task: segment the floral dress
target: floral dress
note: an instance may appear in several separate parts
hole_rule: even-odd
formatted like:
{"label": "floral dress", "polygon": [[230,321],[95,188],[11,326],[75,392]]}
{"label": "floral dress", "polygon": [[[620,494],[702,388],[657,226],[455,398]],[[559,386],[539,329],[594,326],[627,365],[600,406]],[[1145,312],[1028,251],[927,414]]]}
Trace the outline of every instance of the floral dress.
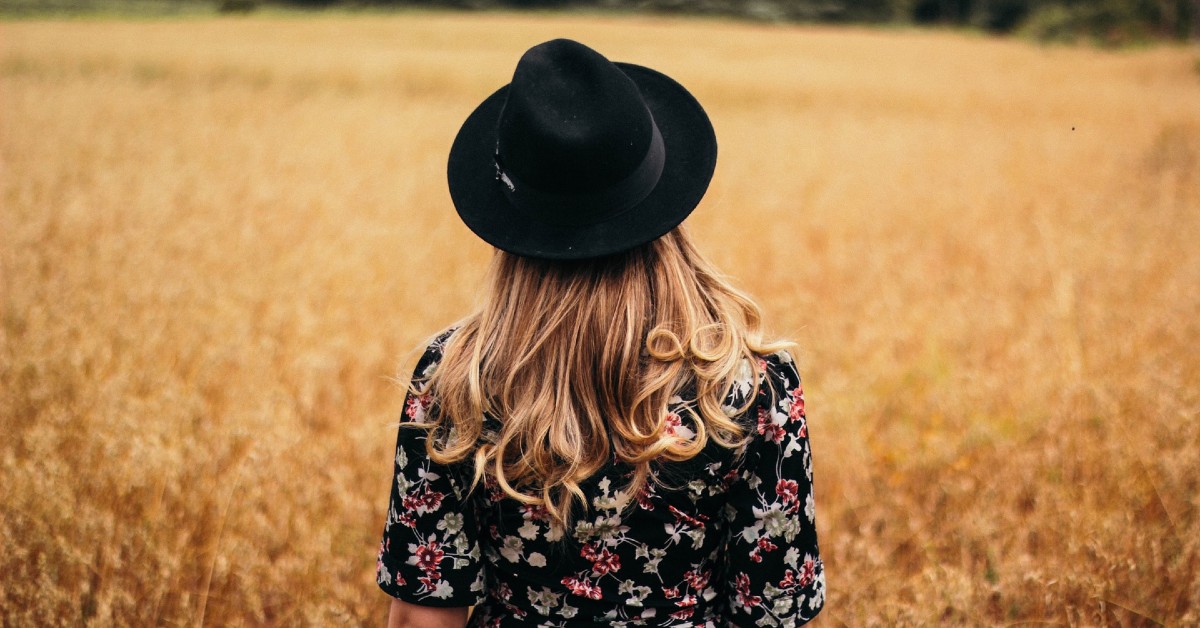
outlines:
{"label": "floral dress", "polygon": [[[825,583],[814,523],[811,458],[801,382],[789,353],[783,352],[760,358],[760,379],[754,383],[749,364],[725,403],[731,414],[753,394],[757,402],[738,418],[750,434],[745,446],[731,451],[711,441],[696,458],[656,466],[658,481],[632,496],[623,492],[632,468],[615,460],[581,485],[590,506],[559,534],[551,529],[546,511],[507,498],[497,486],[484,484],[470,491],[470,472],[465,463],[447,466],[434,463],[425,453],[426,430],[400,425],[390,506],[377,561],[378,585],[391,596],[418,605],[453,607],[474,606],[469,626],[795,626],[809,621],[824,605]],[[436,368],[450,331],[438,337],[419,360],[413,379],[417,393],[406,396],[403,422],[421,421],[437,409],[424,384]],[[694,434],[682,398],[676,397],[664,418],[668,430],[686,438]]]}

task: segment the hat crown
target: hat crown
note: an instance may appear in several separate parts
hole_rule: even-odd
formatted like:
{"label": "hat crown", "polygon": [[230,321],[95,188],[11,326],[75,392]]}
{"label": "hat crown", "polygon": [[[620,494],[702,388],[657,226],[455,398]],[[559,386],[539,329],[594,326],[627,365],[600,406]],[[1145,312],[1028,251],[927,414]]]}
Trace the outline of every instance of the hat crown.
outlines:
{"label": "hat crown", "polygon": [[680,83],[656,70],[631,63],[612,62],[580,43],[561,39],[534,46],[521,57],[511,82],[497,89],[474,109],[456,134],[447,163],[447,179],[452,201],[462,221],[483,240],[508,253],[537,259],[568,260],[595,258],[625,251],[661,236],[684,220],[699,203],[712,178],[718,150],[712,124],[696,99]]}
{"label": "hat crown", "polygon": [[514,179],[545,192],[556,193],[592,192],[624,180],[643,163],[654,136],[654,121],[636,84],[614,64],[594,50],[574,41],[558,38],[529,49],[518,62],[497,127],[497,165]]}

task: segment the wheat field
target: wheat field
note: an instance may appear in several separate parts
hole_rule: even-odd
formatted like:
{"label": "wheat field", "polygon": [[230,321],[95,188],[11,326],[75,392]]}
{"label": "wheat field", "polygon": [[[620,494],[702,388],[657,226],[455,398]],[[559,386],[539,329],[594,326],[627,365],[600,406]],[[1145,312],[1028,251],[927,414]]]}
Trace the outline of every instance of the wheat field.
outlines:
{"label": "wheat field", "polygon": [[789,27],[661,18],[413,13],[126,21],[11,22],[0,24],[0,618],[4,626],[381,624],[387,601],[373,580],[404,378],[418,344],[471,308],[490,250],[457,222],[444,183],[445,155],[459,124],[476,103],[506,81],[523,49],[554,36],[576,37],[616,60],[652,65],[678,78],[708,107],[722,150],[710,194],[688,223],[703,251],[763,304],[772,333],[797,341],[814,446],[819,532],[829,580],[823,625],[1196,625],[1200,620],[1200,78],[1196,49],[1164,47],[1117,52],[1035,45],[950,32]]}

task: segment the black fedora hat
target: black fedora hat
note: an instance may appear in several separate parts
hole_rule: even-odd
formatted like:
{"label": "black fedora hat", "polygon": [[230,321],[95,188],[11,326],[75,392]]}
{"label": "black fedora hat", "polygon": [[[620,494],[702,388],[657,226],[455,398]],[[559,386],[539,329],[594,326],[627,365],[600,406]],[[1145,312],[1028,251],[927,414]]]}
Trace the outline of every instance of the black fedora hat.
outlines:
{"label": "black fedora hat", "polygon": [[696,99],[676,81],[652,69],[628,63],[612,63],[595,51],[575,41],[558,39],[530,48],[518,62],[512,81],[488,97],[467,117],[452,145],[448,166],[448,181],[452,199],[461,219],[479,237],[498,248],[520,256],[560,260],[593,258],[621,252],[658,238],[682,222],[702,199],[715,169],[717,146],[712,124]]}

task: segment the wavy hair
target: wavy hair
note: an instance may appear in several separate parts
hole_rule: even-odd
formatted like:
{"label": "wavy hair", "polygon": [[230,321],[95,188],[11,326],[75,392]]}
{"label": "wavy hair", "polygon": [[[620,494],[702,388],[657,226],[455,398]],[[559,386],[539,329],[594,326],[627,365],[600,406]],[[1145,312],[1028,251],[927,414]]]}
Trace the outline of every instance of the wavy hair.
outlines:
{"label": "wavy hair", "polygon": [[[762,340],[760,308],[701,257],[681,227],[660,238],[627,252],[603,258],[568,262],[536,260],[497,251],[491,264],[480,308],[461,322],[446,344],[441,362],[427,383],[437,408],[422,426],[431,431],[426,450],[434,461],[447,465],[472,457],[475,487],[481,480],[524,504],[544,508],[557,530],[569,525],[575,498],[588,507],[579,485],[615,457],[634,469],[624,493],[632,496],[656,478],[651,463],[658,460],[683,461],[697,455],[710,439],[726,447],[738,447],[746,438],[735,418],[754,401],[749,394],[743,408],[722,407],[741,374],[758,381],[760,356],[785,346]],[[692,438],[679,438],[666,424],[669,400],[681,394],[688,395],[679,406],[689,415]],[[485,428],[485,417],[495,417],[494,428]]]}

